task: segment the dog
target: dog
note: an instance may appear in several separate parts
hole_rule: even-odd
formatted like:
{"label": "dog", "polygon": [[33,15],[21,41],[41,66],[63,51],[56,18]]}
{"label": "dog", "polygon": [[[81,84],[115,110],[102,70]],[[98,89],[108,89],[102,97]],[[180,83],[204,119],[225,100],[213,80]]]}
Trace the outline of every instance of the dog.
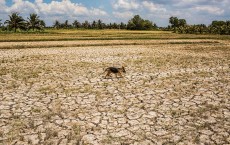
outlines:
{"label": "dog", "polygon": [[105,69],[104,74],[106,71],[106,75],[105,77],[106,79],[109,75],[110,78],[112,73],[116,75],[117,78],[117,74],[121,77],[123,78],[122,73],[126,73],[124,66],[120,67],[122,68],[113,67],[109,67]]}

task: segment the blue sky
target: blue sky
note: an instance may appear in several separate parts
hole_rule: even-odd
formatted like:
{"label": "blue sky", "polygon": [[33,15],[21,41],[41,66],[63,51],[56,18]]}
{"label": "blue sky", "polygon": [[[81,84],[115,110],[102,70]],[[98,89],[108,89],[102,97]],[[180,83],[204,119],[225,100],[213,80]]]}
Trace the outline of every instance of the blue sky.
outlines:
{"label": "blue sky", "polygon": [[169,25],[168,20],[170,16],[175,16],[186,19],[189,24],[210,24],[212,20],[230,20],[230,0],[52,0],[0,0],[0,19],[4,20],[8,19],[8,15],[13,12],[19,12],[26,19],[30,13],[37,13],[48,25],[52,25],[55,20],[58,20],[62,22],[66,20],[72,21],[77,20],[81,22],[87,20],[91,21],[101,19],[104,23],[115,22],[126,22],[135,15],[139,14],[142,18],[151,20],[159,26],[165,26]]}

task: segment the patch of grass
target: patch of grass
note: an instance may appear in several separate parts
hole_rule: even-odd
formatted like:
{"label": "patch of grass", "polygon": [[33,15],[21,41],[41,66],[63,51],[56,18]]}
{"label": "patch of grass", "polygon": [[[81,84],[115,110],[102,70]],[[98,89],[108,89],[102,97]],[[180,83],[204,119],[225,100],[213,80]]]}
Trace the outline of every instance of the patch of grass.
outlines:
{"label": "patch of grass", "polygon": [[68,141],[73,140],[75,140],[75,143],[78,145],[79,145],[83,142],[81,142],[82,138],[82,134],[80,133],[82,133],[81,126],[77,123],[75,123],[71,125],[71,131],[66,137]]}
{"label": "patch of grass", "polygon": [[49,111],[49,112],[42,113],[42,118],[43,118],[47,121],[51,120],[51,118],[57,114],[54,113]]}
{"label": "patch of grass", "polygon": [[7,142],[11,142],[17,138],[18,138],[18,136],[22,133],[24,133],[24,131],[27,127],[26,121],[22,120],[18,118],[15,119],[10,122],[11,128],[10,128],[8,133],[6,134],[7,140]]}
{"label": "patch of grass", "polygon": [[38,78],[39,76],[40,70],[29,68],[22,68],[24,69],[14,68],[16,69],[12,69],[10,72],[12,76],[15,80],[21,80],[26,81],[32,78]]}
{"label": "patch of grass", "polygon": [[63,117],[62,114],[63,113],[65,113],[65,111],[62,107],[62,101],[60,100],[55,100],[52,104],[52,108],[51,109],[53,113],[61,117]]}
{"label": "patch of grass", "polygon": [[216,35],[205,35],[183,34],[178,34],[166,31],[140,31],[118,30],[81,30],[73,29],[69,30],[65,29],[61,29],[57,30],[53,29],[47,29],[43,32],[35,33],[0,33],[0,42],[18,42],[39,41],[66,41],[87,40],[129,40],[160,39],[230,39],[230,38],[229,36]]}
{"label": "patch of grass", "polygon": [[215,41],[208,41],[194,42],[190,42],[186,41],[188,42],[185,41],[183,42],[168,42],[168,44],[213,44],[217,43],[215,44],[219,43],[221,42]]}
{"label": "patch of grass", "polygon": [[40,88],[39,87],[38,92],[39,92],[43,94],[51,94],[56,92],[56,89],[52,86],[44,86]]}
{"label": "patch of grass", "polygon": [[10,82],[9,80],[5,86],[5,89],[8,90],[14,90],[16,89],[21,85],[16,82],[17,81],[12,80]]}
{"label": "patch of grass", "polygon": [[117,138],[116,138],[111,135],[107,135],[101,142],[104,144],[111,144],[115,142],[117,142],[121,139]]}
{"label": "patch of grass", "polygon": [[79,87],[75,86],[74,87],[70,87],[64,88],[63,92],[68,95],[75,93],[78,93],[80,89]]}
{"label": "patch of grass", "polygon": [[3,138],[4,134],[4,133],[1,129],[0,131],[0,138]]}
{"label": "patch of grass", "polygon": [[48,140],[53,138],[58,137],[58,131],[53,128],[47,128],[45,131],[46,136],[44,140]]}
{"label": "patch of grass", "polygon": [[0,76],[2,76],[8,74],[9,72],[7,68],[8,67],[0,67]]}
{"label": "patch of grass", "polygon": [[32,107],[31,111],[37,113],[41,113],[42,112],[41,108],[36,107]]}
{"label": "patch of grass", "polygon": [[87,85],[83,85],[85,86],[83,87],[79,90],[80,92],[81,93],[85,93],[89,92],[87,93],[92,92],[90,91],[94,88],[89,84],[85,84]]}
{"label": "patch of grass", "polygon": [[193,117],[203,118],[207,118],[206,113],[208,112],[213,113],[218,112],[218,111],[220,108],[220,106],[216,106],[211,104],[207,104],[205,101],[202,105],[202,107],[200,107],[197,109],[189,112],[189,115]]}

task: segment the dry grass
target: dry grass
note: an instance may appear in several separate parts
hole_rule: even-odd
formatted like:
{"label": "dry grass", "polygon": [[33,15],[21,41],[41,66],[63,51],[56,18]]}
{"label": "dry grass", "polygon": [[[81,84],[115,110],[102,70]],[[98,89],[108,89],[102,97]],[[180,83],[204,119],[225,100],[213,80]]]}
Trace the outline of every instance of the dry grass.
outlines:
{"label": "dry grass", "polygon": [[84,40],[124,40],[124,39],[128,40],[133,39],[137,40],[142,39],[229,39],[229,36],[211,35],[205,35],[183,34],[176,34],[171,32],[165,31],[142,31],[114,30],[73,30],[61,29],[57,30],[53,29],[48,29],[44,31],[46,32],[40,33],[0,33],[0,42],[11,42],[32,41],[59,41],[63,40],[63,41]]}

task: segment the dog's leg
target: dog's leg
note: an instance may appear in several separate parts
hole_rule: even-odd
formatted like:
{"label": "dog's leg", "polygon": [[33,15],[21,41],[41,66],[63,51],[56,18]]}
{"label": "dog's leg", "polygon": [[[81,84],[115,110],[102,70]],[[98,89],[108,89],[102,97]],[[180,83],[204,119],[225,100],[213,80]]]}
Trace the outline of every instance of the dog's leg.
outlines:
{"label": "dog's leg", "polygon": [[106,79],[108,75],[110,78],[111,76],[111,72],[109,71],[107,71],[107,73],[105,77]]}
{"label": "dog's leg", "polygon": [[123,78],[122,74],[119,72],[118,73],[121,78]]}

